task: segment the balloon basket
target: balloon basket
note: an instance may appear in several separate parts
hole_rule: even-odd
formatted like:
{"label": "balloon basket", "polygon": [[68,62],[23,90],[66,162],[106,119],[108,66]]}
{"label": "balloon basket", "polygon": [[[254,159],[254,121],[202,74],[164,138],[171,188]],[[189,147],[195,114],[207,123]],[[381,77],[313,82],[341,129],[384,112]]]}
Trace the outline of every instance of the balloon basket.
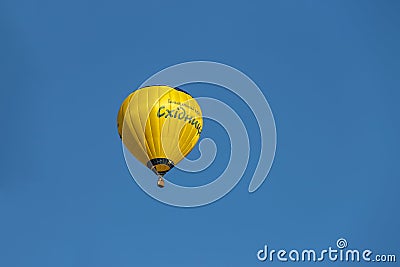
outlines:
{"label": "balloon basket", "polygon": [[160,176],[157,182],[157,186],[161,188],[163,188],[165,185],[164,179],[161,177]]}

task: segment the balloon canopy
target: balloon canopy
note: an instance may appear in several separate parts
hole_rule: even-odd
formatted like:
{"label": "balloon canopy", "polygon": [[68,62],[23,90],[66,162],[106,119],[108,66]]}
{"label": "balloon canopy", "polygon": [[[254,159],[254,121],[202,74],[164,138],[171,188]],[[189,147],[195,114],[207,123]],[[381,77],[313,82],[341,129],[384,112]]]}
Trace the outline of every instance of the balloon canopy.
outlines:
{"label": "balloon canopy", "polygon": [[130,94],[123,102],[118,112],[117,121],[118,132],[126,148],[143,164],[149,168],[158,175],[158,186],[163,188],[164,184],[163,176],[184,158],[194,147],[199,139],[202,130],[203,122],[201,109],[196,100],[188,93],[178,88],[174,88],[167,86],[148,86],[137,90]]}

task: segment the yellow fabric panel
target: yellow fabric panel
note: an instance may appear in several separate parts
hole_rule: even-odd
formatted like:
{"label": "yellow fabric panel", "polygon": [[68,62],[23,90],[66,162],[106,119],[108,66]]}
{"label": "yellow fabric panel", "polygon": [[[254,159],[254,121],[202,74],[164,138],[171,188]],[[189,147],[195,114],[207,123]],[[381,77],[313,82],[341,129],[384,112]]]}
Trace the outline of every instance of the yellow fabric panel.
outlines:
{"label": "yellow fabric panel", "polygon": [[[145,164],[150,160],[156,158],[166,158],[172,160],[174,164],[178,163],[193,149],[199,138],[202,128],[203,123],[201,110],[196,100],[187,94],[167,86],[151,86],[139,89],[128,96],[123,102],[119,111],[117,120],[119,133],[122,137],[123,142],[130,152],[140,161]],[[159,166],[158,171],[165,170],[163,166]]]}
{"label": "yellow fabric panel", "polygon": [[148,145],[145,141],[144,135],[144,131],[138,115],[138,99],[135,91],[131,96],[131,98],[128,102],[125,111],[126,112],[119,115],[123,117],[122,130],[122,140],[127,149],[141,162],[145,165],[148,160],[147,153],[148,149],[147,147]]}
{"label": "yellow fabric panel", "polygon": [[121,138],[122,136],[122,130],[123,122],[126,110],[132,97],[135,92],[133,92],[125,99],[121,105],[121,106],[118,113],[117,120],[117,124],[118,132]]}

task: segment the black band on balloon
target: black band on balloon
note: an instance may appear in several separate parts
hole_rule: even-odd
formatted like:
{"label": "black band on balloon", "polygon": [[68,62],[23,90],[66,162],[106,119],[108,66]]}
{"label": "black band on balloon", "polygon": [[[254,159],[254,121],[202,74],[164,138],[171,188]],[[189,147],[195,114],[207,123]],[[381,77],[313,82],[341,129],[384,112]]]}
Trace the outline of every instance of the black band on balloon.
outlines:
{"label": "black band on balloon", "polygon": [[[146,164],[148,168],[154,170],[156,168],[153,168],[154,166],[162,164],[168,166],[171,170],[174,166],[174,162],[166,158],[154,158],[147,162],[147,164]],[[165,171],[161,172],[157,172],[162,175],[163,175],[167,172]]]}
{"label": "black band on balloon", "polygon": [[190,96],[191,97],[192,97],[189,93],[184,90],[177,87],[173,88],[178,91],[182,92]]}

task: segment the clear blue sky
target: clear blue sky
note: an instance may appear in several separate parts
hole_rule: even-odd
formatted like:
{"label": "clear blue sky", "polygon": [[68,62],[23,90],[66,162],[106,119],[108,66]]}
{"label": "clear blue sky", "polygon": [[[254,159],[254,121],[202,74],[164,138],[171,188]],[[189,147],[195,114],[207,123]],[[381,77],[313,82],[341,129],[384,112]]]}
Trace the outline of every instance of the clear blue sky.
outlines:
{"label": "clear blue sky", "polygon": [[[97,266],[269,266],[282,264],[257,261],[255,254],[265,243],[274,248],[322,249],[334,245],[338,237],[345,237],[351,247],[400,254],[399,216],[400,84],[400,3],[396,1],[214,1],[141,1],[17,1],[5,0],[0,2],[0,115],[1,119],[0,202],[0,266]],[[242,180],[230,194],[213,204],[200,208],[186,209],[167,206],[149,198],[132,180],[125,164],[115,122],[118,108],[124,97],[151,75],[167,66],[191,60],[211,60],[231,65],[249,75],[264,92],[274,113],[278,135],[277,154],[269,177],[255,194],[248,194],[247,189],[257,161],[257,132],[254,119],[244,104],[212,86],[191,85],[184,88],[196,96],[213,96],[231,103],[239,113],[249,117],[248,126],[252,145],[251,162]],[[194,184],[209,182],[226,164],[225,153],[220,153],[214,166],[197,175]],[[214,136],[220,152],[227,148],[226,135],[218,126],[205,122],[204,136]],[[185,183],[185,177],[175,170],[169,174],[178,182]]]}

